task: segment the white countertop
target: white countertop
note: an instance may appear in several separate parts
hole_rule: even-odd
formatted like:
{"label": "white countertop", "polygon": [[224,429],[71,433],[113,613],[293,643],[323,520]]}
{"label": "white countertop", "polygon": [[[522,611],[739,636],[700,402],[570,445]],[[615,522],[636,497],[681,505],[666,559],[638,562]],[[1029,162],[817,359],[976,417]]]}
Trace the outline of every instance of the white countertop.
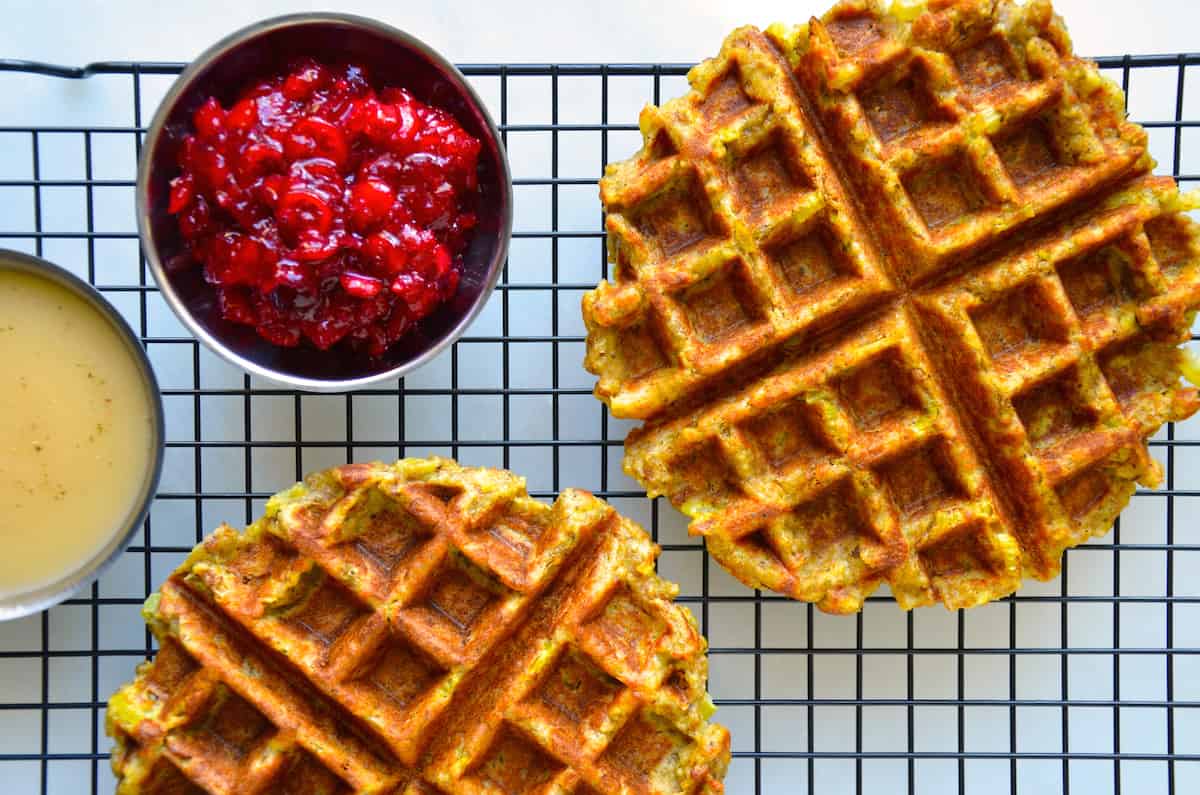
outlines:
{"label": "white countertop", "polygon": [[[267,16],[298,11],[331,9],[375,17],[414,33],[457,62],[692,62],[714,53],[726,32],[743,23],[764,26],[774,21],[801,22],[831,5],[824,0],[740,0],[736,3],[687,0],[625,0],[542,2],[396,2],[392,0],[346,0],[336,3],[288,2],[284,0],[174,0],[170,2],[119,0],[72,2],[68,0],[8,0],[0,33],[0,56],[78,63],[109,59],[187,60],[228,31]],[[1089,55],[1200,50],[1195,32],[1200,24],[1200,3],[1184,0],[1060,0],[1054,5],[1067,20],[1078,52]]]}
{"label": "white countertop", "polygon": [[[770,757],[770,752],[831,752],[812,766],[818,793],[856,792],[856,713],[861,710],[861,749],[880,756],[862,762],[860,792],[889,793],[907,788],[906,750],[928,755],[913,762],[916,792],[957,792],[960,748],[968,754],[962,774],[971,794],[1010,792],[1009,737],[1016,737],[1017,783],[1023,792],[1055,792],[1064,786],[1062,759],[1035,757],[1068,751],[1071,790],[1091,794],[1114,792],[1165,793],[1172,772],[1177,792],[1200,792],[1200,762],[1165,763],[1170,724],[1176,753],[1200,753],[1200,599],[1200,498],[1135,496],[1119,531],[1069,555],[1068,579],[1026,584],[1018,602],[989,605],[960,615],[929,607],[906,617],[888,602],[870,602],[860,619],[825,616],[797,603],[746,601],[752,593],[703,556],[678,515],[665,503],[656,511],[663,575],[678,582],[698,615],[700,593],[744,599],[709,602],[706,631],[712,645],[710,689],[721,705],[716,719],[732,728],[734,751],[755,750],[756,714],[752,704],[757,676],[765,702],[758,715],[762,794],[807,792],[808,760]],[[142,553],[129,553],[100,581],[98,593],[120,601],[99,606],[94,627],[91,604],[62,605],[46,615],[0,625],[0,707],[19,703],[29,708],[0,710],[0,792],[38,792],[42,765],[34,757],[42,752],[41,688],[49,694],[47,793],[91,792],[94,752],[107,753],[102,704],[114,687],[131,678],[144,635],[137,604],[183,556],[155,551],[148,582]],[[399,421],[396,397],[355,396],[348,430],[344,396],[305,396],[299,403],[304,442],[380,439],[391,446],[255,447],[247,474],[242,450],[219,445],[243,440],[246,409],[253,440],[292,442],[294,401],[287,397],[176,396],[166,400],[168,440],[195,441],[192,410],[199,403],[199,453],[187,445],[168,452],[163,492],[272,492],[291,483],[297,465],[308,471],[355,459],[395,457],[399,438],[446,442],[408,454],[449,453],[450,412],[457,407],[460,440],[484,440],[500,436],[499,397],[449,395],[451,360],[446,354],[406,381],[432,394],[408,395]],[[691,62],[715,53],[725,33],[739,24],[799,21],[824,10],[827,0],[712,2],[413,3],[357,0],[337,3],[337,10],[374,16],[418,35],[457,62]],[[226,32],[269,15],[329,6],[284,2],[7,0],[0,26],[0,58],[27,58],[76,65],[96,60],[187,60]],[[1079,52],[1090,55],[1200,51],[1200,1],[1058,0]],[[125,74],[79,82],[0,74],[0,125],[43,124],[126,127],[132,124],[130,78]],[[191,546],[196,529],[246,521],[246,500],[159,500],[152,514],[154,546]],[[163,388],[240,389],[243,376],[203,350],[194,364],[191,343],[151,344],[151,354]],[[1135,74],[1130,113],[1137,120],[1170,119],[1174,113],[1175,68]],[[93,179],[130,180],[134,169],[131,133],[93,135]],[[498,343],[460,344],[458,387],[492,389],[500,385]],[[81,135],[41,135],[42,179],[82,179]],[[513,335],[549,335],[549,290],[510,292],[509,329]],[[83,188],[42,189],[42,222],[47,231],[83,230]],[[511,439],[550,439],[550,397],[546,393],[511,398]],[[584,393],[560,397],[560,439],[596,439],[600,431],[600,404]],[[559,175],[597,177],[599,132],[559,135]],[[559,483],[598,489],[603,455],[598,445],[560,448]],[[98,282],[136,284],[136,242],[116,239],[96,246]],[[548,79],[510,80],[510,122],[548,122]],[[548,177],[549,132],[509,135],[514,177]],[[595,230],[600,216],[593,186],[559,188],[559,228]],[[132,233],[131,187],[96,187],[96,230]],[[513,346],[511,386],[550,387],[550,344]],[[599,247],[563,239],[558,251],[560,280],[591,284],[599,275]],[[550,272],[544,239],[515,240],[510,265],[512,282],[545,282]],[[598,81],[584,78],[562,88],[564,121],[597,122]],[[511,463],[537,491],[552,488],[550,447],[511,447]],[[522,186],[517,195],[516,229],[546,230],[549,226],[549,189]],[[31,189],[0,187],[0,232],[32,229]],[[630,124],[649,93],[648,78],[611,85],[609,122]],[[0,136],[0,181],[29,179],[29,135]],[[558,344],[561,387],[590,388],[578,342]],[[1200,447],[1173,447],[1176,489],[1200,490]],[[186,334],[157,297],[150,297],[146,330],[152,338]],[[736,758],[726,784],[731,795],[755,794],[756,759]],[[1173,554],[1175,604],[1165,599],[1167,506],[1173,506],[1175,542],[1194,546]],[[45,255],[81,271],[87,260],[78,241],[50,239]],[[559,335],[581,335],[577,291],[562,292]],[[1200,138],[1184,133],[1181,173],[1200,174]],[[495,298],[469,333],[499,335],[502,314]],[[619,510],[650,526],[653,509],[644,498],[614,499]],[[458,452],[465,463],[500,464],[499,447],[468,446]],[[172,78],[148,77],[143,79],[143,121]],[[1200,119],[1199,67],[1190,70],[1184,118]],[[619,159],[637,147],[636,132],[610,132],[610,158]],[[637,489],[619,470],[620,449],[606,452],[610,489]],[[1150,135],[1152,152],[1170,165],[1172,132],[1161,128]],[[768,651],[758,658],[736,651],[753,645],[756,618]],[[1200,439],[1200,417],[1175,428],[1177,439]],[[98,760],[98,792],[113,790],[106,759]],[[138,312],[131,293],[112,295],[136,323]],[[495,77],[476,81],[489,103],[499,96]],[[663,98],[680,92],[682,78],[663,79]],[[609,435],[617,439],[631,424],[610,420]],[[1123,760],[1116,778],[1111,753],[1143,755]],[[909,670],[917,707],[905,706]],[[833,701],[814,706],[810,735],[808,698]],[[94,636],[102,657],[88,658]],[[1027,653],[1009,655],[1011,639]]]}

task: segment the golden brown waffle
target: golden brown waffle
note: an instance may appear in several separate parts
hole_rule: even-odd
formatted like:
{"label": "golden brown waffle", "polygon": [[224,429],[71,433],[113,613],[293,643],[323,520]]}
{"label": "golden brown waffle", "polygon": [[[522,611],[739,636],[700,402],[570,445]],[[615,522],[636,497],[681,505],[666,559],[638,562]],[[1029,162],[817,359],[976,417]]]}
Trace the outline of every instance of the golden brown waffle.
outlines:
{"label": "golden brown waffle", "polygon": [[161,649],[108,703],[107,730],[118,740],[113,759],[119,793],[404,793],[408,795],[507,793],[601,795],[621,793],[720,793],[730,750],[727,730],[706,721],[712,709],[705,692],[706,646],[689,612],[671,603],[677,589],[652,571],[658,549],[640,528],[585,491],[565,490],[551,508],[528,497],[522,479],[504,471],[463,467],[444,459],[408,459],[393,465],[351,465],[313,476],[269,501],[265,517],[240,534],[225,526],[209,537],[147,602],[144,613]]}
{"label": "golden brown waffle", "polygon": [[1074,54],[1061,23],[1044,1],[947,0],[928,4],[847,2],[803,27],[741,28],[729,36],[719,56],[692,69],[688,95],[642,111],[643,147],[632,159],[609,166],[601,183],[614,276],[584,297],[588,369],[600,377],[595,392],[617,416],[648,420],[627,438],[625,469],[654,495],[666,494],[707,538],[709,551],[738,578],[838,612],[854,611],[884,581],[904,608],[940,600],[951,608],[978,604],[1014,591],[1024,573],[1045,579],[1057,574],[1063,549],[1106,531],[1139,482],[1154,486],[1161,477],[1144,441],[1164,423],[1190,416],[1200,405],[1196,390],[1181,386],[1182,351],[1200,296],[1200,238],[1171,179],[1151,177],[1144,131],[1124,119],[1122,92]]}

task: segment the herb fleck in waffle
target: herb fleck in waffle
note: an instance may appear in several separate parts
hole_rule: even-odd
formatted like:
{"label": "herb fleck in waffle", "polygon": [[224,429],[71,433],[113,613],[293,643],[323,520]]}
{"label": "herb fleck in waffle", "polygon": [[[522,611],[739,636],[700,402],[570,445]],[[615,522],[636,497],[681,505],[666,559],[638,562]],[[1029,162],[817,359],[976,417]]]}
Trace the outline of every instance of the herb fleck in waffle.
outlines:
{"label": "herb fleck in waffle", "polygon": [[1025,574],[1044,579],[1057,574],[1063,550],[1107,530],[1139,482],[1154,486],[1162,476],[1144,441],[1164,423],[1189,417],[1200,405],[1196,390],[1180,384],[1191,321],[1200,302],[1200,238],[1172,179],[1152,176],[1144,130],[1125,120],[1122,93],[1089,62],[1075,56],[1061,22],[1045,1],[945,0],[926,4],[845,2],[804,26],[737,29],[716,57],[691,70],[689,94],[641,113],[644,146],[632,159],[609,166],[601,185],[614,278],[584,296],[588,369],[599,377],[595,392],[617,416],[647,420],[627,438],[625,468],[654,495],[665,494],[686,513],[714,556],[746,584],[778,591],[833,612],[852,612],[885,581],[904,608],[940,601],[953,609],[1011,594]]}
{"label": "herb fleck in waffle", "polygon": [[385,793],[466,795],[487,792],[595,795],[623,793],[720,793],[729,755],[728,732],[707,721],[712,709],[704,690],[706,645],[689,613],[671,602],[677,589],[653,574],[657,548],[641,529],[586,492],[567,489],[551,507],[528,498],[523,481],[505,471],[462,467],[444,459],[408,459],[393,465],[351,465],[315,475],[269,501],[265,517],[240,534],[225,526],[209,537],[147,602],[144,613],[161,649],[109,702],[107,726],[118,743],[112,759],[120,793]]}

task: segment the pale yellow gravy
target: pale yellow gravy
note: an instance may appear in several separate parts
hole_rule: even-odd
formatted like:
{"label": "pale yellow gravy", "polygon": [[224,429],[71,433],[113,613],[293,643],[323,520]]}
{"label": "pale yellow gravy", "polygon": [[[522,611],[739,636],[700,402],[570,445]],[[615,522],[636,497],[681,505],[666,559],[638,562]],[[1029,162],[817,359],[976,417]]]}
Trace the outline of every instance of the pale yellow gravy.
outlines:
{"label": "pale yellow gravy", "polygon": [[47,279],[0,269],[0,596],[24,593],[68,575],[120,532],[152,462],[152,411],[136,364],[112,325],[84,300]]}

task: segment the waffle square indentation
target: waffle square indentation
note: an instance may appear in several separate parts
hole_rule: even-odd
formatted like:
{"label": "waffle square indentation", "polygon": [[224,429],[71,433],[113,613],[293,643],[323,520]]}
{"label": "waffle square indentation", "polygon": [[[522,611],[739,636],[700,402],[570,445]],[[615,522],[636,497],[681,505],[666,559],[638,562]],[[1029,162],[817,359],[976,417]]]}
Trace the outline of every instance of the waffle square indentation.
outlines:
{"label": "waffle square indentation", "polygon": [[781,407],[756,417],[744,425],[745,429],[772,468],[778,470],[795,462],[809,462],[834,452],[821,432],[814,411],[800,398],[796,398]]}
{"label": "waffle square indentation", "polygon": [[703,186],[695,172],[690,172],[633,210],[631,219],[634,226],[659,252],[662,257],[672,257],[699,245],[718,235]]}
{"label": "waffle square indentation", "polygon": [[841,245],[824,222],[818,222],[798,236],[785,238],[765,247],[766,256],[779,272],[784,282],[793,294],[798,297],[808,295],[823,286],[844,279],[855,278],[860,275]]}
{"label": "waffle square indentation", "polygon": [[404,708],[423,697],[441,678],[445,672],[444,668],[400,638],[391,637],[374,657],[366,663],[356,677],[356,681],[370,686],[384,698],[399,708]]}
{"label": "waffle square indentation", "polygon": [[544,534],[550,530],[549,517],[543,513],[510,510],[488,523],[472,534],[472,543],[463,550],[478,563],[490,568],[500,576],[503,581],[515,587],[525,587],[528,583],[530,567],[537,564]]}
{"label": "waffle square indentation", "polygon": [[1114,245],[1103,247],[1061,264],[1058,268],[1058,274],[1068,298],[1080,320],[1086,324],[1106,315],[1136,297],[1136,288],[1128,256]]}
{"label": "waffle square indentation", "polygon": [[876,19],[867,15],[842,16],[827,23],[826,27],[839,52],[844,56],[851,56],[884,39],[886,35],[882,27]]}
{"label": "waffle square indentation", "polygon": [[904,521],[936,510],[948,502],[965,497],[965,491],[954,470],[953,465],[941,441],[936,440],[892,459],[881,466],[878,471],[899,514]]}
{"label": "waffle square indentation", "polygon": [[269,720],[247,701],[234,693],[222,687],[219,697],[222,701],[205,722],[203,729],[225,749],[238,758],[246,756],[274,728]]}
{"label": "waffle square indentation", "polygon": [[443,570],[427,596],[425,606],[465,638],[470,635],[477,622],[486,610],[498,597],[495,593],[478,582],[469,574],[456,566],[450,566]]}
{"label": "waffle square indentation", "polygon": [[1078,368],[1072,367],[1045,381],[1036,385],[1014,398],[1013,403],[1031,445],[1035,451],[1043,451],[1094,429],[1098,421],[1098,413],[1084,400]]}
{"label": "waffle square indentation", "polygon": [[1113,490],[1120,484],[1102,467],[1089,467],[1058,485],[1055,490],[1061,505],[1069,518],[1076,524],[1082,524],[1091,513],[1100,508],[1113,497]]}
{"label": "waffle square indentation", "polygon": [[292,548],[270,535],[264,535],[263,542],[250,550],[243,551],[230,559],[227,565],[238,577],[243,588],[257,592],[260,588],[270,588],[273,577],[292,566],[298,559],[298,553]]}
{"label": "waffle square indentation", "polygon": [[761,218],[799,192],[811,189],[812,183],[797,165],[799,158],[790,152],[782,135],[777,132],[736,161],[733,168],[733,179],[735,192],[740,211],[753,218]]}
{"label": "waffle square indentation", "polygon": [[274,731],[274,726],[255,707],[221,683],[210,693],[208,705],[185,728],[171,732],[167,739],[167,749],[183,758],[195,758],[222,779],[232,780],[236,770]]}
{"label": "waffle square indentation", "polygon": [[928,124],[954,120],[941,109],[929,88],[924,70],[920,68],[915,68],[898,81],[877,83],[862,93],[858,99],[870,124],[880,142],[886,144]]}
{"label": "waffle square indentation", "polygon": [[1163,215],[1150,220],[1145,225],[1144,230],[1149,240],[1152,253],[1160,269],[1168,279],[1176,278],[1184,264],[1193,261],[1196,255],[1193,241],[1188,229],[1189,221],[1186,216],[1170,215]]}
{"label": "waffle square indentation", "polygon": [[507,795],[535,795],[548,791],[551,782],[566,766],[549,755],[511,726],[505,724],[498,733],[491,746],[484,756],[477,770],[477,777],[484,783]]}
{"label": "waffle square indentation", "polygon": [[385,579],[390,579],[395,572],[413,553],[421,542],[432,535],[431,530],[398,505],[390,501],[363,519],[363,530],[352,541],[353,546],[372,569]]}
{"label": "waffle square indentation", "polygon": [[158,698],[165,699],[179,690],[184,680],[199,668],[198,664],[188,655],[177,641],[170,639],[162,644],[154,659],[154,664],[148,669],[147,686]]}
{"label": "waffle square indentation", "polygon": [[272,791],[285,795],[344,795],[352,792],[351,788],[309,753],[303,750],[298,753],[296,758],[287,768],[278,782],[274,783]]}
{"label": "waffle square indentation", "polygon": [[685,755],[691,743],[686,736],[666,725],[657,726],[641,713],[630,718],[616,735],[599,760],[601,767],[612,770],[633,792],[649,792],[659,770],[675,770],[677,761]]}
{"label": "waffle square indentation", "polygon": [[1172,354],[1173,347],[1168,343],[1156,343],[1143,337],[1136,337],[1126,342],[1113,346],[1100,353],[1098,361],[1103,376],[1115,397],[1124,410],[1133,410],[1149,395],[1166,395],[1179,379]]}
{"label": "waffle square indentation", "polygon": [[596,659],[608,661],[621,668],[613,674],[627,673],[631,678],[638,678],[655,661],[657,642],[667,631],[667,626],[661,618],[650,613],[638,603],[629,589],[622,584],[600,610],[579,629],[580,647]]}
{"label": "waffle square indentation", "polygon": [[935,539],[931,544],[919,550],[918,557],[935,590],[942,591],[948,587],[961,586],[975,573],[984,578],[991,577],[1004,563],[988,543],[988,534],[976,523],[971,523]]}
{"label": "waffle square indentation", "polygon": [[549,719],[577,742],[583,742],[581,729],[597,730],[602,726],[614,701],[624,688],[620,682],[597,667],[576,650],[570,649],[561,655],[557,663],[535,691],[533,698],[539,706],[544,707]]}
{"label": "waffle square indentation", "polygon": [[651,161],[658,161],[677,154],[677,149],[666,130],[660,130],[653,139],[650,148]]}
{"label": "waffle square indentation", "polygon": [[952,57],[962,82],[969,92],[973,94],[981,93],[1016,79],[1018,75],[1015,63],[1009,50],[1009,46],[1000,35],[991,35],[978,42],[959,51]]}
{"label": "waffle square indentation", "polygon": [[995,139],[994,144],[997,153],[1014,184],[1019,188],[1047,179],[1070,163],[1061,154],[1049,125],[1043,119],[1034,119],[1018,126],[1014,129]]}
{"label": "waffle square indentation", "polygon": [[646,318],[630,327],[619,332],[619,344],[621,372],[621,380],[634,380],[646,377],[670,365],[670,360],[666,353],[656,321],[652,318]]}
{"label": "waffle square indentation", "polygon": [[764,316],[750,281],[749,273],[744,263],[738,258],[677,295],[677,299],[683,308],[692,330],[701,341],[707,344],[720,342],[763,320]]}
{"label": "waffle square indentation", "polygon": [[724,74],[712,82],[709,90],[700,102],[700,112],[704,117],[713,119],[719,123],[725,122],[743,113],[754,105],[755,101],[747,95],[743,87],[740,68],[734,63]]}
{"label": "waffle square indentation", "polygon": [[457,551],[452,551],[449,556],[431,577],[427,589],[416,598],[412,604],[397,613],[393,622],[411,642],[446,668],[476,660],[503,631],[506,623],[513,616],[502,609],[513,593],[491,575],[477,566]]}
{"label": "waffle square indentation", "polygon": [[340,582],[318,571],[315,575],[321,580],[299,607],[290,612],[285,621],[325,648],[332,647],[350,628],[357,621],[371,614]]}
{"label": "waffle square indentation", "polygon": [[853,557],[853,550],[864,536],[873,536],[863,515],[852,485],[848,479],[842,480],[768,524],[765,534],[769,544],[790,571],[803,571],[818,566],[825,560],[843,560],[848,556]]}
{"label": "waffle square indentation", "polygon": [[185,776],[174,764],[164,757],[159,757],[153,762],[150,770],[146,775],[141,784],[143,791],[157,793],[171,793],[179,795],[205,795],[205,791]]}
{"label": "waffle square indentation", "polygon": [[968,157],[961,151],[950,156],[916,167],[903,176],[902,182],[915,208],[928,229],[933,232],[986,208],[991,202],[982,184],[982,179]]}
{"label": "waffle square indentation", "polygon": [[971,319],[984,346],[996,367],[1001,370],[1009,370],[1028,354],[1043,347],[1067,344],[1069,331],[1059,319],[1044,286],[1037,282],[1027,282],[1013,288],[970,312]]}
{"label": "waffle square indentation", "polygon": [[677,472],[683,481],[694,485],[696,495],[704,500],[705,504],[715,509],[722,507],[733,501],[739,495],[738,478],[725,457],[718,442],[714,439],[710,439],[685,449],[671,459],[670,467]]}
{"label": "waffle square indentation", "polygon": [[891,349],[860,365],[851,372],[837,381],[838,394],[858,429],[865,432],[878,429],[881,425],[910,411],[921,410],[921,405],[898,351]]}

